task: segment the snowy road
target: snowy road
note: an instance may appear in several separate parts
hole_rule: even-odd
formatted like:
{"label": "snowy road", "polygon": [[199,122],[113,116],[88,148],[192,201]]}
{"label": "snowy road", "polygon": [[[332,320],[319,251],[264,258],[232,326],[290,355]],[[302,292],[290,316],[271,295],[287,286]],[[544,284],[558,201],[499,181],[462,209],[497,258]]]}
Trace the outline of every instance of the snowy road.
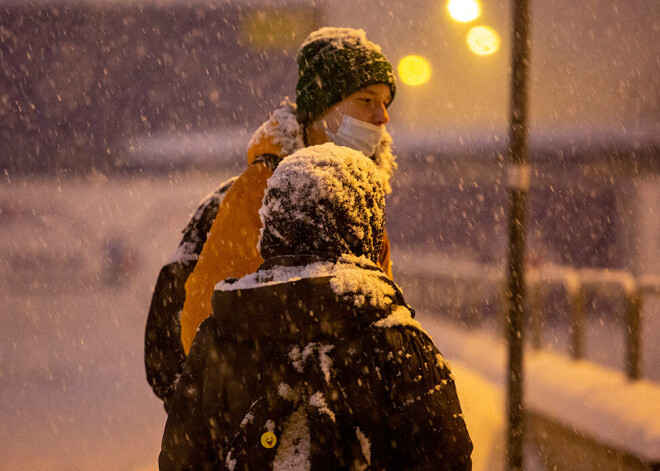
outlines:
{"label": "snowy road", "polygon": [[[178,231],[185,225],[190,211],[221,176],[194,178],[194,183],[182,185],[175,181],[118,180],[108,181],[104,179],[61,183],[51,180],[3,185],[0,191],[1,216],[0,235],[2,257],[0,285],[0,401],[0,455],[3,469],[81,470],[134,470],[155,469],[165,417],[161,403],[155,398],[146,382],[143,363],[143,337],[147,311],[158,270],[178,242]],[[104,253],[109,241],[118,240],[122,250],[131,252],[137,263],[115,267]]]}

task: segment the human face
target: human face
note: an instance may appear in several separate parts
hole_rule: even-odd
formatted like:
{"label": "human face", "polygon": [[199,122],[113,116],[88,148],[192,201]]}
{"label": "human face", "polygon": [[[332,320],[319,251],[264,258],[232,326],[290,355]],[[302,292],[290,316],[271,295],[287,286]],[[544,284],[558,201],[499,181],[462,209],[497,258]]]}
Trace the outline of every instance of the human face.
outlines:
{"label": "human face", "polygon": [[350,95],[324,112],[321,116],[311,123],[308,129],[307,144],[312,145],[321,144],[329,141],[325,130],[335,133],[339,127],[343,116],[346,115],[377,126],[384,125],[390,122],[386,107],[392,99],[389,86],[382,84],[372,84]]}

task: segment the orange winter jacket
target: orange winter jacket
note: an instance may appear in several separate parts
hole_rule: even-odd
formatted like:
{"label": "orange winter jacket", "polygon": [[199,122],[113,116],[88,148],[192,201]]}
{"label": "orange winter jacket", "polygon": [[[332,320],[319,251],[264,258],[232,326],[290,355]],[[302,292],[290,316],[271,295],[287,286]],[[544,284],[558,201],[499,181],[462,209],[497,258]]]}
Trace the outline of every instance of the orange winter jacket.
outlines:
{"label": "orange winter jacket", "polygon": [[[194,270],[185,283],[186,297],[181,316],[181,341],[187,355],[200,325],[212,312],[211,301],[215,285],[229,277],[239,278],[256,271],[263,261],[257,247],[261,226],[259,211],[268,179],[274,171],[265,163],[254,161],[257,157],[267,154],[273,154],[283,159],[287,154],[273,136],[267,132],[257,132],[250,144],[248,151],[248,168],[240,175],[227,192],[220,205]],[[379,265],[392,279],[389,241],[385,233],[379,260]],[[274,117],[268,123],[270,129],[277,128],[278,124]]]}

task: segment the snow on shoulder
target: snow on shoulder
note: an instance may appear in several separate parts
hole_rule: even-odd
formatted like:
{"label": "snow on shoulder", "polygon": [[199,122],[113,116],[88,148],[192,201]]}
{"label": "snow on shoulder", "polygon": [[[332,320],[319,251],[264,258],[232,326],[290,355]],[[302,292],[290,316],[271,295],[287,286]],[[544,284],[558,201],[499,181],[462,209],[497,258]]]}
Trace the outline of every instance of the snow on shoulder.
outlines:
{"label": "snow on shoulder", "polygon": [[405,326],[413,328],[427,335],[428,337],[428,334],[422,327],[420,323],[412,318],[410,310],[404,306],[397,306],[388,316],[374,323],[374,326],[380,328],[390,328],[398,326]]}
{"label": "snow on shoulder", "polygon": [[331,276],[335,265],[331,262],[316,262],[307,265],[295,266],[276,266],[266,270],[260,270],[256,272],[245,276],[236,281],[222,281],[215,285],[215,290],[222,291],[228,291],[252,289],[277,284],[297,281],[302,279],[326,276]]}
{"label": "snow on shoulder", "polygon": [[365,257],[358,257],[347,255],[339,258],[336,262],[328,261],[322,261],[300,266],[276,266],[247,275],[237,281],[231,282],[222,281],[215,286],[215,290],[228,291],[252,289],[310,278],[323,277],[330,277],[330,285],[333,292],[343,299],[350,299],[357,306],[370,306],[383,309],[388,307],[395,297],[396,288],[377,267],[375,263]]}
{"label": "snow on shoulder", "polygon": [[[396,298],[396,285],[388,279],[375,263],[365,257],[358,257],[346,255],[339,258],[336,262],[328,261],[321,261],[299,266],[276,266],[247,275],[236,281],[230,280],[220,282],[215,286],[215,290],[222,291],[248,290],[311,278],[330,277],[329,283],[332,290],[338,297],[353,303],[357,307],[371,307],[379,309],[389,309]],[[375,324],[376,327],[386,328],[398,325],[410,326],[424,333],[420,324],[413,319],[408,308],[400,306],[394,311],[385,318]]]}
{"label": "snow on shoulder", "polygon": [[[374,272],[370,270],[366,270],[357,264],[345,263],[340,270],[336,270],[330,284],[334,293],[343,298],[351,297],[356,306],[370,306],[385,309],[391,304],[391,300],[395,297],[395,288],[393,284],[384,278],[382,274],[378,275]],[[367,263],[374,264],[363,256],[360,265]],[[343,260],[348,259],[345,256]]]}
{"label": "snow on shoulder", "polygon": [[251,138],[247,148],[255,148],[259,143],[270,139],[272,143],[280,148],[282,155],[289,155],[303,148],[304,147],[303,130],[296,118],[296,105],[287,98],[280,103],[280,108],[274,111],[271,117],[257,129]]}

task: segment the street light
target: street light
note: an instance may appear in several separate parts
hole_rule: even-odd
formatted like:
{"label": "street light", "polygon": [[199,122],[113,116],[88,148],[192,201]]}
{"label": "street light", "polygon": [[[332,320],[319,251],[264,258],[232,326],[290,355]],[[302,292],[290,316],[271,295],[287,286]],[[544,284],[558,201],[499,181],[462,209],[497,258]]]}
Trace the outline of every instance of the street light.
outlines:
{"label": "street light", "polygon": [[466,40],[468,46],[473,53],[480,56],[485,56],[490,55],[498,51],[500,47],[500,38],[496,31],[492,28],[487,26],[477,26],[472,28],[471,28],[467,35]]}
{"label": "street light", "polygon": [[449,0],[447,4],[447,9],[452,19],[459,22],[464,23],[471,22],[479,17],[481,13],[481,6],[478,0]]}
{"label": "street light", "polygon": [[410,55],[401,59],[398,65],[398,72],[399,76],[404,83],[411,86],[418,86],[426,83],[430,80],[432,69],[429,61],[423,57],[418,55]]}

